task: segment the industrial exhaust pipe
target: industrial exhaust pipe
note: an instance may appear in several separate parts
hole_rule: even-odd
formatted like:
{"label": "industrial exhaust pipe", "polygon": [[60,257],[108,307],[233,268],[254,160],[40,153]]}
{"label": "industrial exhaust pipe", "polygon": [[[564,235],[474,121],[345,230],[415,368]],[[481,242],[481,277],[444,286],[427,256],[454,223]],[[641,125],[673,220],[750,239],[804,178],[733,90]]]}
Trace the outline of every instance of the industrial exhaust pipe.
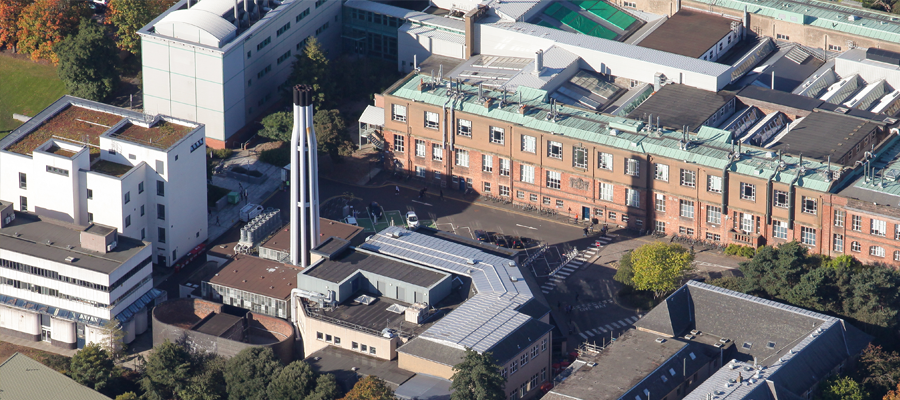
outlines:
{"label": "industrial exhaust pipe", "polygon": [[291,139],[290,188],[290,231],[291,235],[290,254],[290,263],[305,268],[309,266],[311,249],[318,245],[319,226],[318,197],[317,150],[317,142],[313,126],[312,87],[307,85],[298,85],[293,88],[293,112],[294,122]]}

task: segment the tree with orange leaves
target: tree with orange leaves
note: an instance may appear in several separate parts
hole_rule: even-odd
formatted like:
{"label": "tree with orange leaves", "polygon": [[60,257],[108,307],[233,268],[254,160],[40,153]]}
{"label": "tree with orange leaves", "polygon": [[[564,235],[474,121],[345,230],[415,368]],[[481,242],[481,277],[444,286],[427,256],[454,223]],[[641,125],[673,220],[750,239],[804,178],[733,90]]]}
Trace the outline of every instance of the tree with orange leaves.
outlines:
{"label": "tree with orange leaves", "polygon": [[900,400],[900,384],[898,384],[896,390],[889,391],[883,398],[883,400]]}
{"label": "tree with orange leaves", "polygon": [[5,48],[15,49],[17,41],[17,33],[18,29],[17,22],[22,11],[28,4],[28,0],[6,0],[0,2],[0,49]]}
{"label": "tree with orange leaves", "polygon": [[78,2],[70,0],[37,0],[23,8],[17,24],[18,30],[17,35],[19,52],[30,55],[31,59],[35,61],[42,59],[51,60],[55,65],[59,59],[53,50],[53,46],[60,42],[76,30],[80,18],[90,16],[90,10],[84,2]]}

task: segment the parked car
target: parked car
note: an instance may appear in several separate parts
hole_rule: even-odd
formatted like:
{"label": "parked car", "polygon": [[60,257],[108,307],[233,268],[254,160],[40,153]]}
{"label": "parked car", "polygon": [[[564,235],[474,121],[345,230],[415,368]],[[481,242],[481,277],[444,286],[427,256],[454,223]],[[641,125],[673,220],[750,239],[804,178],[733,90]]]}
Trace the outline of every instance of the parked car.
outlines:
{"label": "parked car", "polygon": [[521,239],[521,237],[516,236],[514,237],[509,237],[509,240],[510,248],[515,249],[523,249],[526,247],[524,243]]}
{"label": "parked car", "polygon": [[490,243],[491,242],[492,242],[490,234],[483,230],[476,230],[472,233],[477,241]]}
{"label": "parked car", "polygon": [[355,217],[351,216],[346,216],[343,222],[348,224],[351,225],[358,226],[358,223]]}
{"label": "parked car", "polygon": [[492,243],[500,247],[506,248],[510,248],[511,247],[507,236],[502,234],[494,234],[493,237]]}
{"label": "parked car", "polygon": [[414,211],[409,211],[406,215],[406,222],[409,229],[414,230],[418,228],[419,226],[419,220],[417,216]]}
{"label": "parked car", "polygon": [[376,202],[372,202],[369,206],[369,210],[370,212],[373,216],[375,220],[378,220],[382,215],[383,211],[380,205]]}

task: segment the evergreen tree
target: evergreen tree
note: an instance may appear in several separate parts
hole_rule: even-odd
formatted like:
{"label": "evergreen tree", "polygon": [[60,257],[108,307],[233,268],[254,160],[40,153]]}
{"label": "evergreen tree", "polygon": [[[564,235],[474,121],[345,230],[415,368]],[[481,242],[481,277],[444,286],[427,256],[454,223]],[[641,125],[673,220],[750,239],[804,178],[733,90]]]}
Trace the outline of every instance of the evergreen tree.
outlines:
{"label": "evergreen tree", "polygon": [[99,391],[103,389],[109,380],[111,372],[113,368],[113,362],[108,353],[99,345],[95,343],[90,343],[77,352],[72,358],[69,372],[72,379],[81,384]]}
{"label": "evergreen tree", "polygon": [[160,345],[155,347],[145,363],[141,385],[145,392],[144,397],[150,400],[172,399],[178,393],[183,391],[189,384],[195,372],[191,354],[181,346],[167,340]]}
{"label": "evergreen tree", "polygon": [[502,400],[506,398],[504,391],[505,378],[501,376],[499,369],[495,363],[490,352],[480,353],[466,347],[464,358],[462,362],[453,367],[454,374],[451,379],[451,400]]}
{"label": "evergreen tree", "polygon": [[137,31],[150,22],[153,18],[147,0],[110,0],[107,6],[106,23],[112,25],[116,28],[117,44],[118,48],[135,54],[140,53],[141,42],[140,37],[137,35]]}
{"label": "evergreen tree", "polygon": [[315,37],[310,37],[306,42],[303,54],[297,55],[289,81],[293,85],[302,84],[311,86],[314,92],[313,100],[315,108],[318,110],[330,108],[334,103],[334,97],[336,90],[336,85],[333,80],[326,52]]}
{"label": "evergreen tree", "polygon": [[304,400],[315,388],[317,375],[308,364],[303,361],[298,360],[291,363],[280,371],[270,382],[267,389],[267,393],[270,400]]}
{"label": "evergreen tree", "polygon": [[869,395],[865,391],[861,385],[851,378],[846,376],[842,377],[834,376],[823,382],[823,388],[817,399],[820,400],[865,400],[869,399]]}
{"label": "evergreen tree", "polygon": [[[346,132],[346,123],[338,110],[334,109],[332,110],[320,110],[315,113],[313,121],[319,147],[319,150],[327,153],[335,160],[339,159],[342,149],[347,146],[349,141]],[[348,144],[352,147],[352,142]]]}
{"label": "evergreen tree", "polygon": [[289,112],[275,112],[264,117],[261,121],[263,128],[257,132],[260,136],[279,141],[290,142],[292,133],[293,123],[293,113]]}
{"label": "evergreen tree", "polygon": [[634,287],[639,290],[653,291],[656,299],[676,289],[680,286],[685,273],[692,268],[693,255],[681,245],[656,242],[649,244],[643,245],[634,250],[631,255],[631,262],[633,266],[633,277]]}
{"label": "evergreen tree", "polygon": [[334,400],[340,397],[341,393],[341,390],[335,378],[332,374],[325,374],[317,377],[315,389],[305,400]]}
{"label": "evergreen tree", "polygon": [[211,357],[195,357],[195,364],[202,366],[201,371],[190,378],[189,382],[185,388],[178,393],[181,400],[215,400],[224,399],[227,395],[224,374],[226,360],[220,357],[215,356]]}
{"label": "evergreen tree", "polygon": [[112,40],[104,34],[104,29],[89,19],[82,19],[77,34],[68,37],[55,47],[56,53],[60,59],[57,73],[66,86],[71,95],[97,101],[101,101],[111,94],[118,80],[116,65],[118,58],[118,53]]}
{"label": "evergreen tree", "polygon": [[246,400],[251,399],[266,400],[266,390],[270,382],[282,369],[282,365],[276,358],[271,348],[265,347],[252,347],[243,350],[229,360],[225,367],[224,376],[227,387],[228,398],[232,400]]}

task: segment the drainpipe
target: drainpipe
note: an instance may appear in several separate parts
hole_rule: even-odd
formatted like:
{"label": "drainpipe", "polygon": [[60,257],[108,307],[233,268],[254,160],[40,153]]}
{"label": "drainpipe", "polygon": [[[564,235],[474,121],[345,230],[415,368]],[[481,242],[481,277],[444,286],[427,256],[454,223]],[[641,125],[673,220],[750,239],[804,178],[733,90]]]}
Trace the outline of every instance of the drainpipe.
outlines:
{"label": "drainpipe", "polygon": [[797,182],[801,177],[799,168],[802,167],[802,152],[800,155],[800,163],[798,167],[798,171],[796,176],[791,182],[789,189],[788,199],[789,203],[788,229],[794,230],[794,223],[795,201],[794,197],[795,195],[795,186]]}
{"label": "drainpipe", "polygon": [[766,193],[766,224],[771,226],[772,220],[772,199],[773,185],[772,180],[777,176],[781,168],[779,164],[775,170],[770,176],[767,181],[766,188],[767,192]]}

